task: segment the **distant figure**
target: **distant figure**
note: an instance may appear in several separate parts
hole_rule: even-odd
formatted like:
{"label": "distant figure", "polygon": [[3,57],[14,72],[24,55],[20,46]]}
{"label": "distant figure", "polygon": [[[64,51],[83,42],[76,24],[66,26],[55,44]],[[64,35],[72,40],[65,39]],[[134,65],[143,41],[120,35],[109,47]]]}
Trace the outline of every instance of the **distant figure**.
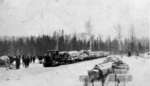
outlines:
{"label": "distant figure", "polygon": [[30,59],[29,56],[23,56],[22,60],[23,62],[24,67],[27,68],[28,68],[30,63]]}
{"label": "distant figure", "polygon": [[20,56],[16,56],[16,69],[20,69]]}
{"label": "distant figure", "polygon": [[32,62],[35,63],[36,57],[34,56],[32,56]]}
{"label": "distant figure", "polygon": [[29,56],[26,56],[25,61],[25,68],[28,68],[30,63],[30,59]]}
{"label": "distant figure", "polygon": [[139,52],[137,50],[136,52],[136,56],[139,56]]}
{"label": "distant figure", "polygon": [[131,55],[131,51],[128,51],[128,57],[132,56]]}
{"label": "distant figure", "polygon": [[39,63],[42,64],[43,57],[42,56],[38,56]]}

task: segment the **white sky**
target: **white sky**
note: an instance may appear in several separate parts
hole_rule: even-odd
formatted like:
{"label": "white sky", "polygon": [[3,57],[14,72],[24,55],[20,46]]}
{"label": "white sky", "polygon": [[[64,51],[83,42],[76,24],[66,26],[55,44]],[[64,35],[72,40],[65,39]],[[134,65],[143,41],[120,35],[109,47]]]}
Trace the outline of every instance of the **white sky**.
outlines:
{"label": "white sky", "polygon": [[64,29],[66,33],[72,33],[87,32],[87,30],[85,27],[85,23],[90,17],[92,25],[92,29],[91,33],[95,35],[100,34],[104,37],[110,36],[112,37],[116,37],[116,34],[114,29],[118,24],[121,26],[122,30],[123,37],[127,37],[129,32],[129,29],[134,26],[136,35],[139,37],[145,36],[148,37],[150,32],[150,0],[0,0],[0,36],[27,36],[32,35],[47,34],[51,34],[54,30],[59,29]]}

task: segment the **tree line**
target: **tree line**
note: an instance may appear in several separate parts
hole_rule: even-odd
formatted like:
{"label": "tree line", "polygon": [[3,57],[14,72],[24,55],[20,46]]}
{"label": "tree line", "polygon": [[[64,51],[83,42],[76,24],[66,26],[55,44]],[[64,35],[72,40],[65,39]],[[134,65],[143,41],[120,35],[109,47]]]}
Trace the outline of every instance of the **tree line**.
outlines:
{"label": "tree line", "polygon": [[126,39],[120,41],[118,38],[111,39],[109,36],[106,40],[101,40],[103,39],[99,36],[100,37],[91,37],[93,38],[92,41],[90,40],[92,39],[79,39],[77,36],[77,34],[71,35],[66,35],[62,30],[60,33],[54,32],[52,36],[46,35],[42,35],[37,37],[33,36],[29,37],[22,37],[18,38],[12,37],[8,40],[9,39],[0,39],[0,56],[5,55],[30,55],[44,55],[44,53],[48,50],[56,50],[65,51],[82,50],[89,50],[90,44],[90,42],[92,42],[92,49],[94,51],[108,51],[112,53],[118,53],[116,52],[126,53],[129,51],[138,53],[143,52],[145,52],[149,50],[149,40],[150,39],[146,38],[139,39],[132,35],[130,39]]}

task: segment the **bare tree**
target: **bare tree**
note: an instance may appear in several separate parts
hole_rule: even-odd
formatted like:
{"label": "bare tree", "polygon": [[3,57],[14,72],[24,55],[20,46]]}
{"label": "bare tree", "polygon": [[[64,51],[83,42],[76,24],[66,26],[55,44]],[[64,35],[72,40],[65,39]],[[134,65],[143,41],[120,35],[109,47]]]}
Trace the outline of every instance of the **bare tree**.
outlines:
{"label": "bare tree", "polygon": [[137,52],[136,42],[136,38],[135,33],[134,26],[132,25],[129,32],[130,34],[130,39],[129,48],[131,49],[129,49],[131,53],[133,53]]}
{"label": "bare tree", "polygon": [[118,49],[119,51],[120,54],[122,50],[122,29],[119,23],[116,27],[115,25],[115,28],[114,28],[117,34],[117,37],[119,44],[118,48],[120,49]]}
{"label": "bare tree", "polygon": [[92,50],[92,43],[93,45],[92,41],[93,43],[93,38],[94,38],[92,34],[92,28],[91,19],[90,17],[86,23],[85,22],[85,27],[87,32],[90,37],[90,45],[89,49]]}

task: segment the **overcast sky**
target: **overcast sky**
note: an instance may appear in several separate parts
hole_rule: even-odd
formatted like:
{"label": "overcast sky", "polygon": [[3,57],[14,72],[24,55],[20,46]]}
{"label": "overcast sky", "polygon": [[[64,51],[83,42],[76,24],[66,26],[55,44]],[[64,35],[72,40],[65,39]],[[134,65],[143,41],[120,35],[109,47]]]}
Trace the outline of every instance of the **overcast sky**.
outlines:
{"label": "overcast sky", "polygon": [[52,34],[52,32],[58,29],[63,29],[67,33],[85,33],[89,31],[85,28],[85,23],[89,20],[91,21],[91,25],[92,25],[90,32],[91,33],[95,35],[100,34],[104,37],[109,37],[107,36],[116,37],[116,33],[115,29],[119,24],[122,29],[122,31],[123,37],[127,37],[131,28],[135,28],[135,32],[138,37],[142,37],[144,36],[148,37],[150,32],[150,0],[0,0],[0,36],[26,36],[33,35],[48,34]]}

